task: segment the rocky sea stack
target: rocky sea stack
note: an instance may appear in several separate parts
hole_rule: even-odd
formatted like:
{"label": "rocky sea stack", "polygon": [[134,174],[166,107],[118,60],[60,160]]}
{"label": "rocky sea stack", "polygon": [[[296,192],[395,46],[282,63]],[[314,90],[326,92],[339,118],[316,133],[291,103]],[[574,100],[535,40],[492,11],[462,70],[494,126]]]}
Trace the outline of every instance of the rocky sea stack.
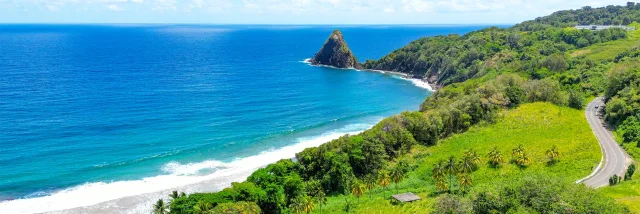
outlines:
{"label": "rocky sea stack", "polygon": [[349,48],[343,37],[342,33],[338,30],[334,30],[325,43],[321,49],[315,55],[311,60],[312,65],[323,65],[332,66],[338,68],[361,68],[361,66]]}

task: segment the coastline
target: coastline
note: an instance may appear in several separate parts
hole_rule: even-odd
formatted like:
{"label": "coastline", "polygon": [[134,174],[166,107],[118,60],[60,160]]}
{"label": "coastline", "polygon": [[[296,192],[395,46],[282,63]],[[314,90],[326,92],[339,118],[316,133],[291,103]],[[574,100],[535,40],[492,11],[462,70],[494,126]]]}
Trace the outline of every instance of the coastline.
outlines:
{"label": "coastline", "polygon": [[[219,165],[221,169],[211,174],[200,176],[160,175],[139,180],[131,180],[110,182],[88,183],[59,191],[47,196],[0,202],[0,209],[5,213],[147,213],[151,211],[151,205],[159,199],[169,200],[168,193],[173,190],[189,193],[202,192],[216,192],[230,186],[232,182],[239,182],[243,181],[256,170],[265,166],[283,159],[295,158],[295,154],[307,148],[316,147],[347,134],[356,134],[368,129],[384,118],[381,118],[373,124],[367,124],[356,131],[350,130],[336,130],[317,136],[312,140],[301,141],[295,144],[272,150],[268,150],[254,156],[247,157],[231,163],[223,163],[212,160],[207,162],[217,162],[205,164]],[[360,70],[351,68],[346,70],[377,72],[412,82],[415,86],[433,91],[427,83],[421,80],[413,78],[408,78],[405,73],[371,70]],[[86,193],[101,192],[97,197]],[[236,165],[241,165],[245,168],[232,168]],[[176,186],[167,188],[167,182]],[[187,166],[193,163],[181,164]]]}
{"label": "coastline", "polygon": [[371,72],[375,72],[383,74],[388,74],[392,76],[395,76],[400,78],[411,82],[416,86],[422,88],[424,88],[432,92],[434,92],[439,88],[440,88],[437,84],[428,82],[428,80],[424,79],[409,77],[409,75],[405,73],[395,71],[391,71],[371,69],[367,69],[345,68],[338,68],[333,66],[325,65],[315,65],[311,64],[311,58],[308,58],[300,62],[307,64],[311,66],[320,67],[324,67],[336,69],[347,70],[351,70]]}
{"label": "coastline", "polygon": [[[168,194],[174,190],[187,193],[206,192],[216,192],[231,186],[231,182],[241,182],[258,169],[282,159],[294,158],[296,154],[307,148],[316,147],[347,134],[354,135],[371,128],[374,124],[360,124],[324,133],[319,136],[311,136],[299,139],[298,143],[271,150],[267,150],[255,155],[238,159],[230,163],[221,163],[227,166],[210,174],[201,176],[179,175],[161,175],[137,180],[119,181],[108,183],[89,183],[60,191],[48,196],[0,202],[0,210],[4,213],[12,214],[37,213],[151,213],[153,204],[159,199],[169,200]],[[185,178],[189,183],[172,187],[166,187],[166,183],[184,182]],[[150,191],[139,191],[143,189],[154,189]],[[383,119],[379,118],[376,123]],[[35,203],[39,206],[34,207]]]}

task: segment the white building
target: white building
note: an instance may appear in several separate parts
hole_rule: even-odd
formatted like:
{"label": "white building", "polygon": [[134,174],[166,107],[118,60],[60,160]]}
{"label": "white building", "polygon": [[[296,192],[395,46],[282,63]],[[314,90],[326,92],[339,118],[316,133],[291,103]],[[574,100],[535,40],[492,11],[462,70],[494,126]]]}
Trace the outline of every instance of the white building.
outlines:
{"label": "white building", "polygon": [[627,30],[635,30],[635,28],[631,27],[624,26],[620,25],[579,25],[574,27],[577,29],[582,30],[601,30],[613,28],[621,28]]}

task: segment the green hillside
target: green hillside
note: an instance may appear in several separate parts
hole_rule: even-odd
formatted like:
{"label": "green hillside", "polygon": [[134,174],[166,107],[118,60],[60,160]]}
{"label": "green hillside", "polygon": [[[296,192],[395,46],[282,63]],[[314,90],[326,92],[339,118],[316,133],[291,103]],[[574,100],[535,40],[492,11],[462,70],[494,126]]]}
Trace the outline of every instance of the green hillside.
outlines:
{"label": "green hillside", "polygon": [[[627,205],[636,213],[635,180],[599,190],[594,190],[574,182],[590,173],[600,160],[600,149],[584,117],[584,105],[593,97],[604,96],[606,100],[605,119],[614,128],[623,146],[633,154],[640,154],[636,146],[640,140],[640,48],[640,32],[615,29],[599,31],[577,30],[566,26],[588,22],[595,24],[640,22],[640,5],[629,5],[562,11],[505,29],[489,28],[463,35],[440,36],[420,39],[378,60],[365,63],[366,68],[398,71],[429,80],[442,86],[421,105],[419,111],[407,112],[384,119],[371,129],[357,135],[343,137],[296,154],[297,161],[283,160],[256,171],[245,181],[216,193],[196,193],[174,199],[170,207],[171,213],[211,213],[221,209],[249,213],[334,213],[339,212],[376,213],[507,213],[627,213]],[[419,194],[424,200],[408,204],[396,204],[389,200],[391,193],[409,191]]]}
{"label": "green hillside", "polygon": [[[328,213],[344,212],[345,200],[352,200],[354,213],[391,213],[401,211],[405,213],[427,213],[434,208],[437,197],[441,196],[435,186],[431,171],[436,163],[451,156],[460,159],[465,151],[474,150],[481,155],[482,163],[477,171],[471,174],[474,185],[468,190],[467,197],[478,192],[489,191],[497,188],[505,182],[516,180],[521,177],[534,176],[549,176],[555,179],[562,178],[569,182],[577,180],[591,173],[592,169],[598,165],[601,155],[597,141],[592,133],[586,120],[583,111],[564,107],[558,107],[549,103],[534,103],[521,106],[516,109],[504,112],[495,124],[474,127],[464,133],[455,135],[433,147],[417,146],[407,160],[415,168],[399,185],[399,192],[411,192],[416,193],[424,199],[418,202],[400,205],[395,205],[383,196],[396,192],[393,183],[386,192],[379,187],[371,191],[373,199],[369,198],[369,191],[362,197],[359,205],[354,196],[331,197],[327,206],[322,209]],[[487,155],[494,147],[498,148],[506,160],[511,159],[511,150],[522,144],[531,156],[531,165],[524,168],[505,162],[503,166],[498,168],[492,168],[487,162]],[[552,165],[547,165],[546,151],[556,145],[561,154],[560,161]],[[459,189],[457,183],[455,189]]]}

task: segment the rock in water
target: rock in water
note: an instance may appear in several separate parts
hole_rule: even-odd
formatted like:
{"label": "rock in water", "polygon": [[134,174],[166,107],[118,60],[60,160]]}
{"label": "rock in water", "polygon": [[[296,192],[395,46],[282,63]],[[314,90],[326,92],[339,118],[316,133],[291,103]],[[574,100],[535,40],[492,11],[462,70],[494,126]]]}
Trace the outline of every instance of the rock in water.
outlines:
{"label": "rock in water", "polygon": [[315,55],[310,62],[314,65],[323,65],[332,66],[338,68],[361,68],[361,65],[357,61],[356,57],[352,53],[344,39],[342,33],[338,30],[334,30],[321,49]]}

